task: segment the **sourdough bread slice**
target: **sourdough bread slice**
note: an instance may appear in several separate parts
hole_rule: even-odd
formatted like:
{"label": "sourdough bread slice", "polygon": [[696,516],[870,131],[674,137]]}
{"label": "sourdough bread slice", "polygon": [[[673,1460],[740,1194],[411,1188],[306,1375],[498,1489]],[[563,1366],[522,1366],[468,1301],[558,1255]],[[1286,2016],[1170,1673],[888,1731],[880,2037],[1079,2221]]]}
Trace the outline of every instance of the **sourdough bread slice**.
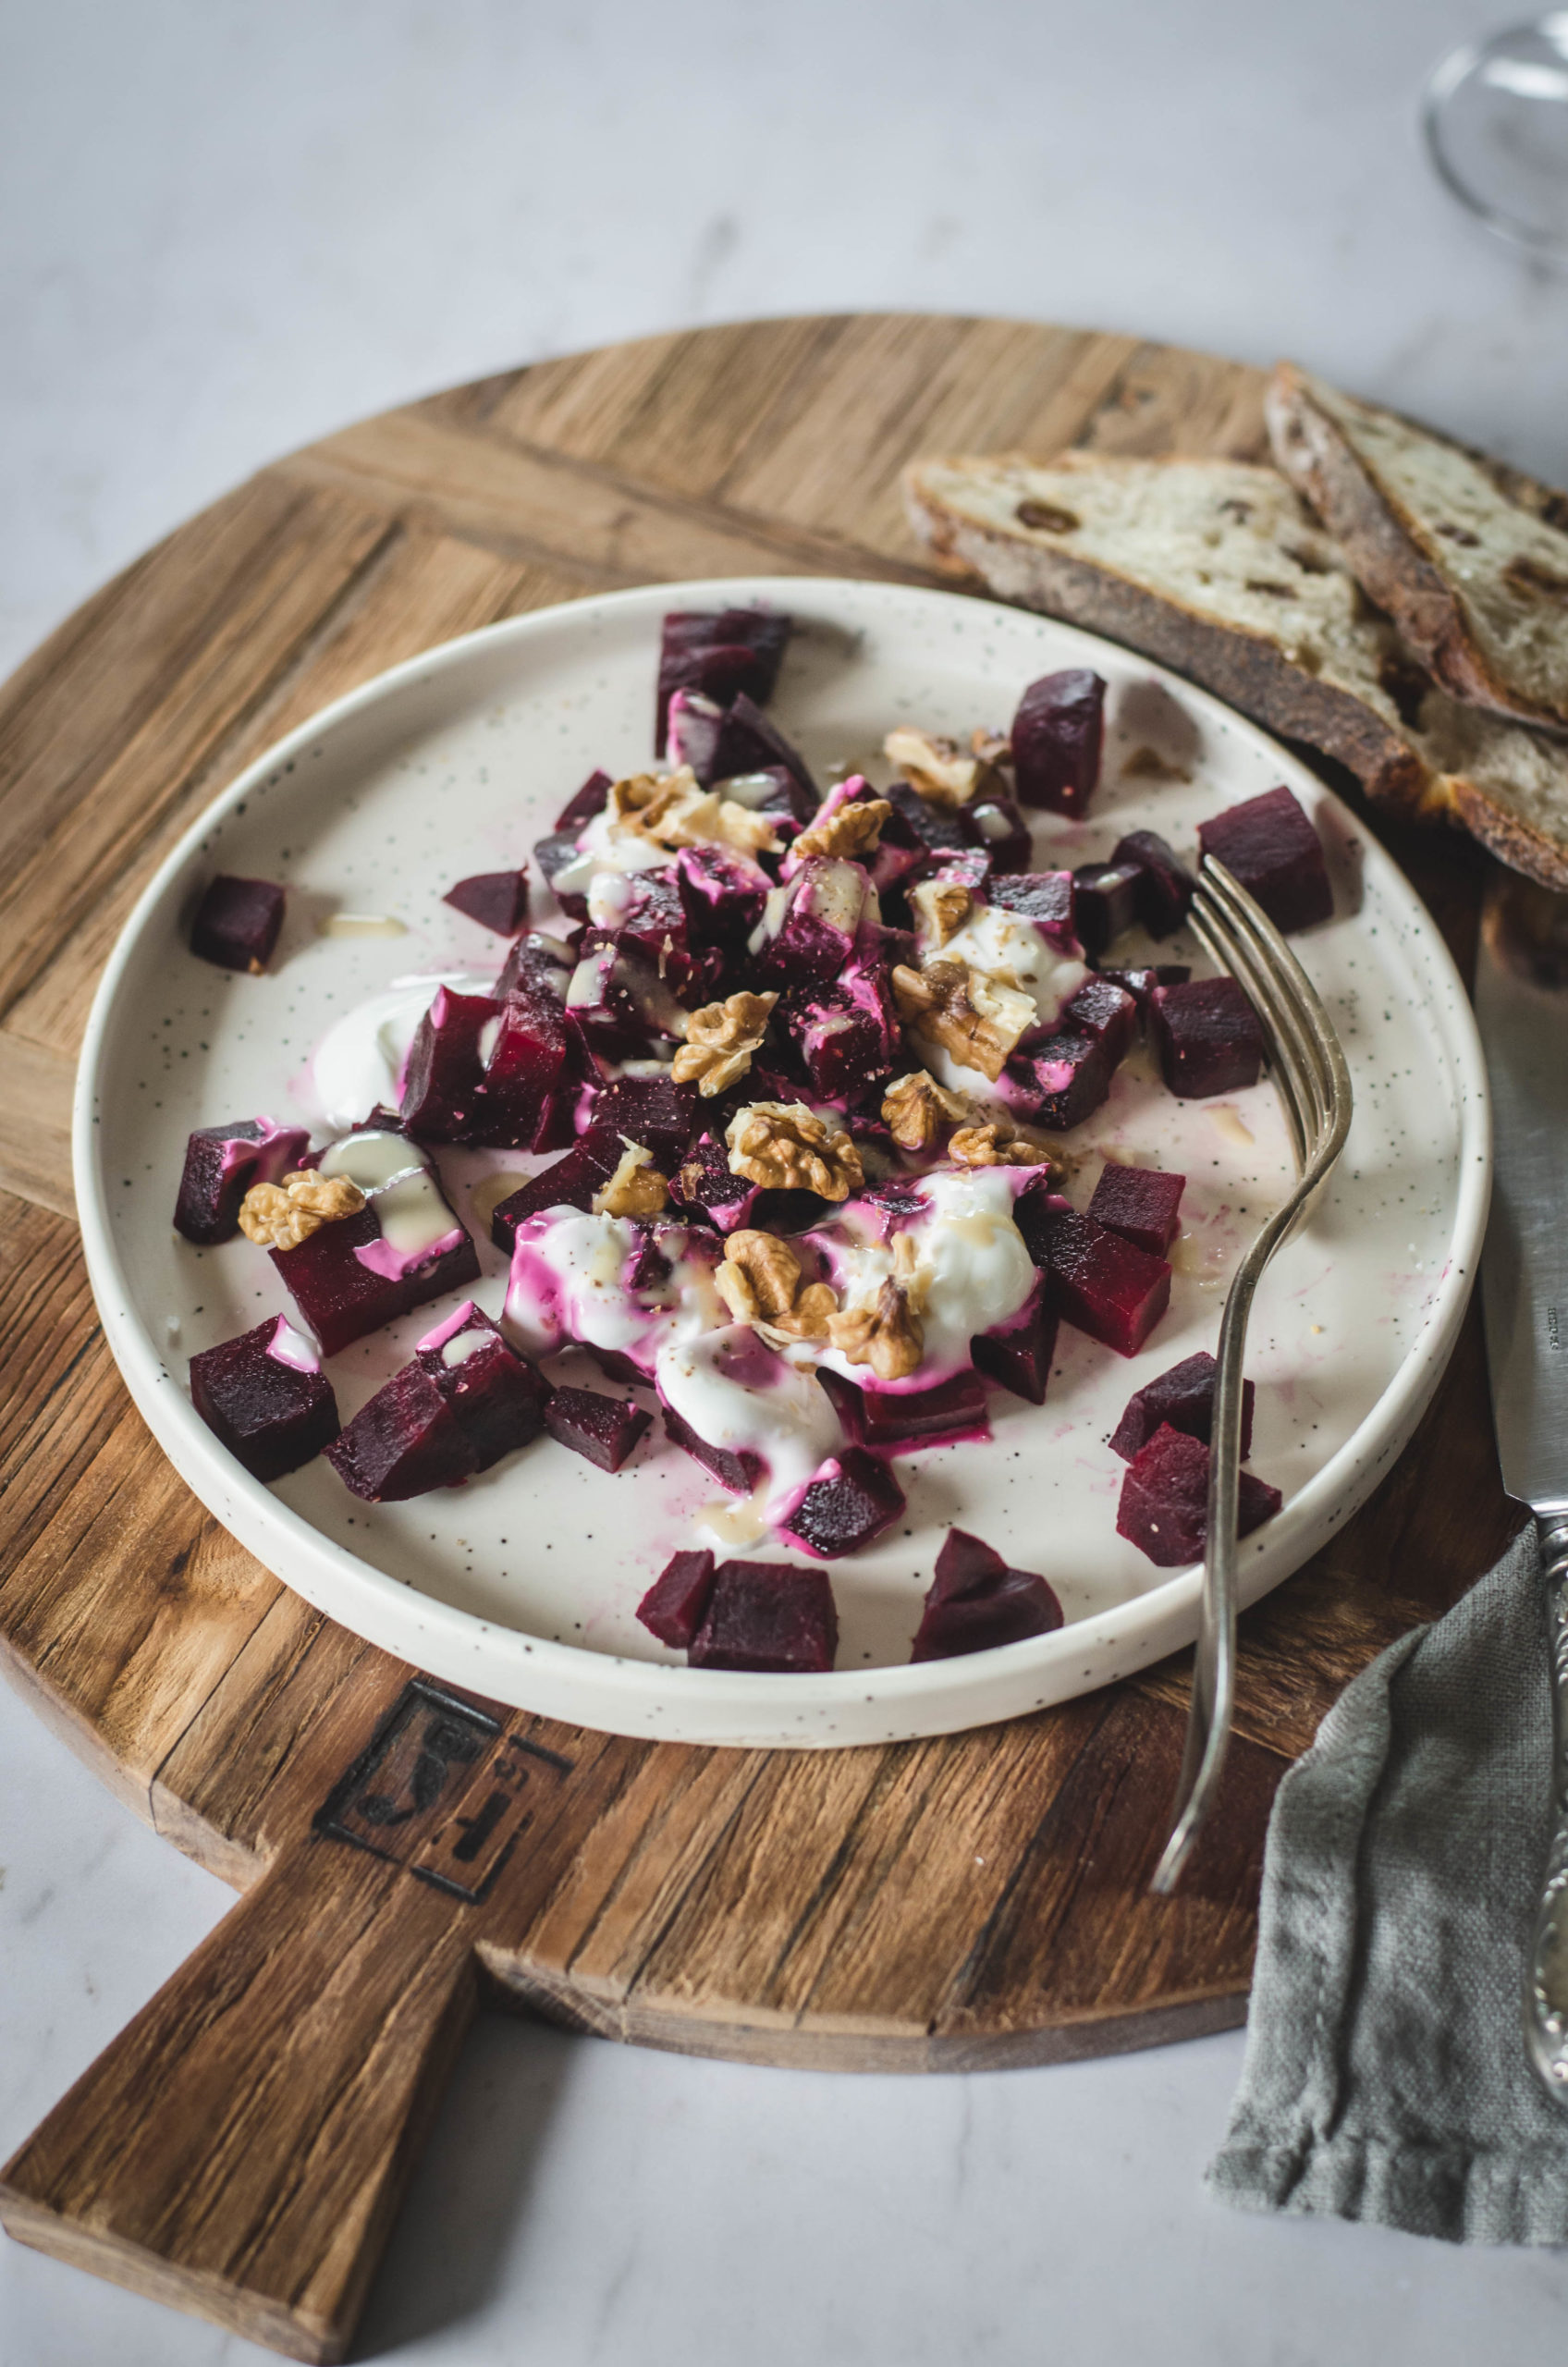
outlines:
{"label": "sourdough bread slice", "polygon": [[1271,468],[1208,460],[1132,460],[1069,451],[1045,466],[1012,457],[923,460],[905,472],[905,499],[913,528],[947,569],[979,575],[998,595],[1106,633],[1188,675],[1281,735],[1305,742],[1347,766],[1373,797],[1421,815],[1460,821],[1506,862],[1554,888],[1568,890],[1568,745],[1453,700],[1433,682],[1364,593],[1338,548],[1283,477]]}
{"label": "sourdough bread slice", "polygon": [[1270,381],[1265,409],[1275,459],[1340,544],[1359,582],[1443,687],[1466,702],[1556,729],[1568,725],[1568,534],[1550,520],[1550,497],[1513,472],[1501,472],[1457,445],[1390,411],[1341,393],[1292,363],[1280,363]]}

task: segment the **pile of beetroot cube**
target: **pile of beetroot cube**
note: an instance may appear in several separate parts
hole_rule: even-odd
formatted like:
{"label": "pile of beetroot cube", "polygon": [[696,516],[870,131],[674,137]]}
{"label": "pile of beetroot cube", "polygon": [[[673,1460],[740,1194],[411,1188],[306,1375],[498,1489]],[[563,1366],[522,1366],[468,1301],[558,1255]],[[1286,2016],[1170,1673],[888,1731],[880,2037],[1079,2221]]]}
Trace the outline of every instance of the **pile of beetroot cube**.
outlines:
{"label": "pile of beetroot cube", "polygon": [[[724,1235],[742,1226],[796,1235],[827,1209],[809,1194],[763,1191],[729,1167],[725,1125],[749,1102],[804,1102],[839,1110],[864,1154],[869,1195],[895,1213],[916,1161],[899,1153],[880,1111],[888,1084],[925,1064],[901,1027],[891,973],[918,961],[911,893],[925,881],[954,882],[1095,967],[1055,1020],[1019,1038],[996,1085],[1011,1123],[1060,1134],[1094,1114],[1139,1033],[1147,1034],[1170,1089],[1184,1098],[1230,1093],[1256,1082],[1266,1046],[1254,1010],[1236,982],[1170,965],[1115,966],[1115,941],[1134,923],[1158,941],[1182,925],[1194,882],[1164,839],[1142,829],[1076,872],[1033,870],[1029,811],[1084,815],[1100,778],[1105,682],[1081,668],[1031,683],[964,803],[900,779],[864,860],[827,853],[789,862],[790,843],[827,813],[876,794],[859,778],[825,793],[766,710],[792,627],[783,614],[741,608],[665,619],[654,745],[767,822],[775,846],[754,854],[712,840],[680,845],[657,867],[619,874],[613,918],[592,920],[582,838],[605,813],[612,779],[596,772],[570,798],[533,855],[566,919],[555,934],[528,929],[528,866],[458,881],[446,901],[512,944],[490,994],[438,991],[411,1044],[397,1109],[369,1111],[354,1135],[373,1139],[391,1192],[422,1189],[437,1213],[428,1247],[399,1257],[385,1236],[383,1196],[270,1254],[324,1355],[478,1276],[473,1245],[445,1200],[430,1148],[457,1144],[557,1155],[494,1211],[493,1238],[505,1250],[527,1218],[557,1207],[588,1210],[635,1142],[668,1184],[668,1220]],[[468,1300],[344,1429],[313,1344],[280,1318],[191,1359],[193,1403],[250,1472],[274,1479],[324,1450],[351,1491],[380,1502],[459,1483],[545,1431],[609,1473],[620,1468],[652,1422],[632,1400],[550,1384]],[[974,1369],[923,1392],[862,1390],[825,1372],[847,1440],[792,1518],[787,1535],[818,1561],[855,1550],[904,1509],[888,1453],[984,1432],[986,1381],[1042,1402],[1060,1320],[1131,1356],[1167,1308],[1182,1177],[1108,1164],[1085,1213],[1073,1211],[1042,1166],[1015,1200],[1015,1220],[1042,1280],[1022,1317],[974,1342]],[[820,1569],[677,1553],[638,1614],[655,1636],[705,1667],[805,1671],[831,1667],[837,1630],[830,1586]],[[1188,1564],[1203,1551],[1214,1364],[1198,1355],[1136,1392],[1110,1443],[1129,1462],[1117,1526],[1159,1565]],[[979,1650],[1057,1626],[1062,1614],[1048,1584],[955,1529],[942,1551],[915,1644],[916,1660]],[[1330,915],[1332,894],[1316,829],[1282,786],[1213,818],[1198,836],[1283,928]],[[231,1238],[246,1192],[320,1167],[301,1131],[254,1118],[192,1134],[174,1221],[193,1244]],[[668,1074],[689,1014],[743,988],[778,997],[746,1075],[714,1099]],[[281,927],[284,891],[262,881],[215,879],[193,924],[192,950],[236,970],[264,969]],[[667,1408],[666,1430],[732,1486],[754,1478],[693,1438]],[[1279,1507],[1278,1492],[1243,1476],[1243,1533]],[[645,1256],[658,1264],[657,1221],[648,1223]]]}

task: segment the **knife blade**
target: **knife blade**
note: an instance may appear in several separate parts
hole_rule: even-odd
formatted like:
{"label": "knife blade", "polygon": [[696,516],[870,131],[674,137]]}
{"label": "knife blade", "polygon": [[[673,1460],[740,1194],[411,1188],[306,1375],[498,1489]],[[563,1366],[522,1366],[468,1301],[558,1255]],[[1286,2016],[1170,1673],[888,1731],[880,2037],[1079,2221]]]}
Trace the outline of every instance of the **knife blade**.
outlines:
{"label": "knife blade", "polygon": [[1483,1309],[1497,1441],[1504,1487],[1535,1514],[1541,1552],[1553,1687],[1553,1827],[1550,1853],[1526,1962],[1525,2016],[1531,2061],[1550,2091],[1568,2104],[1568,901],[1500,869],[1488,888],[1476,967],[1476,1009],[1491,1085],[1494,1129],[1493,1196],[1482,1262]]}

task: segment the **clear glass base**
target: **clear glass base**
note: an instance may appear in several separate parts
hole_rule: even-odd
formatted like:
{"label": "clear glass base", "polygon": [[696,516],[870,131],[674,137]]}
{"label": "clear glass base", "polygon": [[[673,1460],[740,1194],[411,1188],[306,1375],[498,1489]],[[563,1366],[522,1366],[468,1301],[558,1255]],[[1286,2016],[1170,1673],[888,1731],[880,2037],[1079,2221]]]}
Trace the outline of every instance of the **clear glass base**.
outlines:
{"label": "clear glass base", "polygon": [[1493,232],[1536,250],[1568,254],[1568,9],[1461,46],[1441,60],[1429,80],[1423,98],[1423,128],[1435,167],[1452,194]]}

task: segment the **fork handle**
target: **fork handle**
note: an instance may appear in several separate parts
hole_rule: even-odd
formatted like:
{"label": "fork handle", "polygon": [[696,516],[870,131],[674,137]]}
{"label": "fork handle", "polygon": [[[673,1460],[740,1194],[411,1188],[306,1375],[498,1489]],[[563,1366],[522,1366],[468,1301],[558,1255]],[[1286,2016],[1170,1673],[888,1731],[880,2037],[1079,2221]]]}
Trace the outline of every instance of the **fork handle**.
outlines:
{"label": "fork handle", "polygon": [[1551,1667],[1553,1714],[1553,1828],[1527,1961],[1525,2001],[1526,2033],[1532,2062],[1545,2085],[1557,2100],[1568,2104],[1568,1515],[1537,1515],[1537,1530],[1541,1557]]}

